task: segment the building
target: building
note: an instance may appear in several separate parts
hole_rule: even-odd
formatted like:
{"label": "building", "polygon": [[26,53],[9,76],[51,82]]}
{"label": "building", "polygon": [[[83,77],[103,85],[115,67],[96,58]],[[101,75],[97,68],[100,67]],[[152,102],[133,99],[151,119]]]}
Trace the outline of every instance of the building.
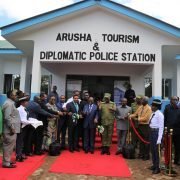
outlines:
{"label": "building", "polygon": [[40,92],[41,88],[46,91],[53,85],[57,85],[59,94],[64,94],[71,96],[72,90],[77,89],[82,91],[89,90],[94,96],[101,96],[105,92],[109,92],[114,93],[114,89],[124,91],[123,87],[123,83],[129,81],[137,94],[145,94],[157,98],[168,98],[172,95],[180,96],[180,29],[171,25],[139,12],[109,0],[91,0],[84,1],[21,21],[2,27],[1,26],[2,36],[9,42],[0,42],[0,87],[1,105],[3,95],[9,88],[17,87],[21,90],[31,94],[32,97]]}

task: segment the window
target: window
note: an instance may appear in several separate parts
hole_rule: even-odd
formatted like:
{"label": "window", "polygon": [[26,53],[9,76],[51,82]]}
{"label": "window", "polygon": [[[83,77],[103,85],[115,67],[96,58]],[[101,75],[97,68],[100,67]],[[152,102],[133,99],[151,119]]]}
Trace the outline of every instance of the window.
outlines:
{"label": "window", "polygon": [[16,74],[4,74],[4,93],[5,95],[8,91],[16,89],[17,90],[19,90],[20,86],[20,75]]}
{"label": "window", "polygon": [[172,95],[171,88],[172,90],[171,79],[162,79],[162,97],[163,99],[170,98]]}
{"label": "window", "polygon": [[41,92],[45,92],[47,95],[49,93],[50,81],[50,76],[48,75],[42,75],[41,78]]}
{"label": "window", "polygon": [[145,96],[152,97],[152,78],[148,77],[146,77],[145,80]]}
{"label": "window", "polygon": [[[170,79],[162,79],[162,99],[170,98],[172,95],[172,90],[171,92],[172,86],[172,80]],[[145,96],[152,97],[152,78],[148,77],[146,77],[145,80]]]}

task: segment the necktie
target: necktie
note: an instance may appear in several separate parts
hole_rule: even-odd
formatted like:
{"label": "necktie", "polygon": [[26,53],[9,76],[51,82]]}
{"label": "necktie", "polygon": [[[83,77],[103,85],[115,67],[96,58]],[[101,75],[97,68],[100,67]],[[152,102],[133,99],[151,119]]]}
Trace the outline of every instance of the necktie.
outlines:
{"label": "necktie", "polygon": [[29,118],[29,113],[26,108],[23,109],[26,111],[27,115],[27,121]]}
{"label": "necktie", "polygon": [[78,114],[79,108],[79,107],[77,103],[75,103],[75,107]]}
{"label": "necktie", "polygon": [[93,104],[89,105],[89,112],[91,112],[93,105],[91,105]]}
{"label": "necktie", "polygon": [[149,121],[149,126],[155,114],[153,113]]}

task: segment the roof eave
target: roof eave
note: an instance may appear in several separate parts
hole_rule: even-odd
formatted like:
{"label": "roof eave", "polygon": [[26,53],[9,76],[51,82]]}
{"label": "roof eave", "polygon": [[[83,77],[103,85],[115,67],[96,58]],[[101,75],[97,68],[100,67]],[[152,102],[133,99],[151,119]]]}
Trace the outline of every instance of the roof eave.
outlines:
{"label": "roof eave", "polygon": [[180,38],[180,28],[173,26],[163,21],[159,20],[155,18],[140,12],[125,6],[121,5],[120,5],[117,3],[109,1],[102,1],[101,4],[108,9],[109,9],[124,15],[136,20],[144,24],[150,25],[151,26],[155,28],[170,34],[176,37]]}
{"label": "roof eave", "polygon": [[88,8],[92,6],[98,5],[106,8],[119,13],[135,20],[144,24],[148,25],[165,32],[177,38],[180,38],[180,28],[178,28],[162,21],[132,9],[114,2],[107,0],[103,0],[99,1],[95,0],[91,0],[89,1],[81,1],[77,3],[64,7],[63,8],[54,10],[40,15],[15,23],[0,28],[2,30],[1,33],[2,36],[5,37],[12,33],[29,27],[37,24],[45,22],[58,17],[73,13],[77,11],[82,10]]}
{"label": "roof eave", "polygon": [[77,3],[58,9],[45,13],[29,18],[6,26],[0,27],[1,31],[1,36],[5,37],[10,34],[18,31],[29,27],[41,23],[51,20],[55,18],[63,16],[76,12],[80,10],[82,10],[95,5],[97,3],[94,1],[82,1]]}
{"label": "roof eave", "polygon": [[3,48],[1,49],[0,50],[0,55],[3,54],[3,55],[7,54],[16,55],[23,55],[24,54],[21,50],[17,49],[12,48],[14,49],[9,49]]}

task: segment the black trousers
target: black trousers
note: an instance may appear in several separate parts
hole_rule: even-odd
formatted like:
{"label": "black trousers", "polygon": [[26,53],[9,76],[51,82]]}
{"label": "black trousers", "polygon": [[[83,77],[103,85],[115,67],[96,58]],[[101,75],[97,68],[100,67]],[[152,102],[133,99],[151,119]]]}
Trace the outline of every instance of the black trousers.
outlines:
{"label": "black trousers", "polygon": [[34,136],[34,150],[35,154],[36,152],[40,152],[42,149],[43,138],[44,128],[43,126],[38,126],[35,131]]}
{"label": "black trousers", "polygon": [[97,129],[93,128],[86,127],[85,129],[84,127],[84,149],[87,150],[94,151],[95,136],[95,130]]}
{"label": "black trousers", "polygon": [[24,149],[23,150],[25,154],[30,153],[34,152],[33,151],[33,138],[35,130],[35,128],[33,126],[29,125],[26,126],[27,130],[25,131],[27,131],[25,136],[24,137]]}
{"label": "black trousers", "polygon": [[72,125],[72,124],[68,126],[68,141],[69,149],[73,149],[78,148],[78,126],[76,125]]}
{"label": "black trousers", "polygon": [[17,157],[21,157],[23,153],[24,144],[24,140],[26,143],[25,137],[26,139],[27,135],[28,125],[26,126],[25,127],[21,129],[21,132],[17,134],[16,145],[16,155]]}
{"label": "black trousers", "polygon": [[153,167],[156,169],[159,169],[159,149],[157,144],[158,134],[158,130],[150,130],[150,143],[152,158]]}
{"label": "black trousers", "polygon": [[[147,124],[140,124],[139,127],[139,132],[143,139],[147,141],[149,141],[149,136],[150,134],[149,129],[149,125]],[[150,145],[148,144],[143,143],[145,142],[140,141],[140,150],[139,154],[146,158],[149,158],[150,152]]]}
{"label": "black trousers", "polygon": [[[57,136],[57,141],[60,142],[61,146],[61,147],[65,147],[65,141],[67,126],[67,119],[60,119],[62,118],[58,119],[58,123]],[[60,138],[61,135],[61,140]]]}
{"label": "black trousers", "polygon": [[176,164],[179,160],[180,163],[180,133],[178,132],[179,133],[174,132],[176,133],[173,135],[174,150],[174,161]]}
{"label": "black trousers", "polygon": [[79,119],[78,122],[77,126],[78,128],[78,144],[79,146],[80,138],[82,138],[82,143],[84,149],[84,135],[83,131],[84,127],[83,129],[83,123],[84,119]]}

